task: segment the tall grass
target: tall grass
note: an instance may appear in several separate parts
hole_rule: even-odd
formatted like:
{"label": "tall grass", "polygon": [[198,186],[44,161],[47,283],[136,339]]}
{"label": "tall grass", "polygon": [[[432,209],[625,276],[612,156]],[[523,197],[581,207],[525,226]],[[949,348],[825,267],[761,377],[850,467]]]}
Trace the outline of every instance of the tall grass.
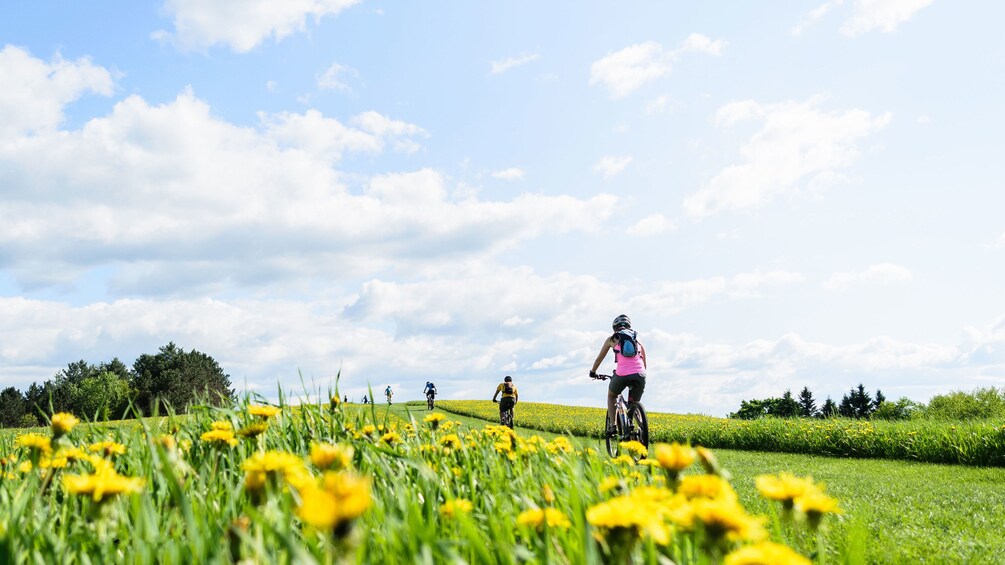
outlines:
{"label": "tall grass", "polygon": [[[862,458],[881,458],[982,466],[1005,466],[1005,418],[964,421],[951,421],[915,419],[904,421],[875,421],[843,419],[791,419],[763,418],[756,420],[737,420],[704,416],[649,413],[650,439],[654,442],[686,442],[707,447]],[[540,430],[602,438],[605,409],[522,402],[517,406],[515,418],[517,425]],[[497,417],[497,407],[488,401],[443,401],[439,404],[447,410],[491,420]]]}
{"label": "tall grass", "polygon": [[[9,563],[399,563],[567,563],[640,562],[713,563],[734,551],[791,551],[755,543],[763,534],[782,542],[800,539],[748,514],[736,501],[732,488],[719,475],[705,475],[695,462],[677,463],[686,471],[680,476],[658,465],[637,465],[631,457],[614,460],[588,449],[578,449],[565,437],[547,440],[495,426],[468,428],[438,414],[398,415],[385,406],[339,406],[320,402],[295,406],[262,407],[245,400],[235,408],[194,407],[192,413],[107,425],[61,424],[66,430],[0,438],[0,562]],[[709,477],[717,482],[716,492],[692,499],[676,491],[680,477]],[[818,546],[813,542],[803,548],[807,554]]]}

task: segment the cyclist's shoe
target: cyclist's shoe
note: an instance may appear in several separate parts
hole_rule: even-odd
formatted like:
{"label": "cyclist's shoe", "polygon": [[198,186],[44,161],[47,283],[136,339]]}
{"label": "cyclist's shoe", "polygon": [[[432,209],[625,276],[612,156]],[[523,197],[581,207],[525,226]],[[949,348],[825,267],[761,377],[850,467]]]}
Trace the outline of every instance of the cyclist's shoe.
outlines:
{"label": "cyclist's shoe", "polygon": [[608,425],[607,429],[606,430],[606,436],[609,437],[615,437],[618,435],[618,431],[615,426]]}

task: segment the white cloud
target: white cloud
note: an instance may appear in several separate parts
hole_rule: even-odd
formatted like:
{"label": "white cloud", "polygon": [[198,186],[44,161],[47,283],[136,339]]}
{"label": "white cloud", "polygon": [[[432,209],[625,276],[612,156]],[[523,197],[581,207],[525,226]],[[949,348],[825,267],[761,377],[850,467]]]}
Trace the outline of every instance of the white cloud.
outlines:
{"label": "white cloud", "polygon": [[674,106],[674,102],[668,95],[661,95],[647,103],[645,111],[647,115],[655,115],[662,114],[671,110]]}
{"label": "white cloud", "polygon": [[[887,33],[895,31],[898,26],[913,17],[917,12],[931,4],[935,0],[855,0],[851,15],[843,24],[840,29],[843,34],[853,37],[878,29]],[[829,0],[803,16],[792,30],[792,35],[799,35],[835,8],[844,4],[844,0]]]}
{"label": "white cloud", "polygon": [[53,130],[63,122],[65,106],[89,92],[110,96],[114,90],[114,83],[110,71],[95,65],[87,57],[74,61],[65,61],[57,53],[49,63],[36,58],[23,49],[9,45],[0,50],[0,73],[5,84],[0,90],[0,141],[25,133]]}
{"label": "white cloud", "polygon": [[528,63],[536,61],[541,58],[539,54],[535,53],[532,54],[522,55],[518,57],[509,57],[505,59],[491,62],[491,74],[500,74],[516,67],[524,65]]}
{"label": "white cloud", "polygon": [[909,283],[913,278],[912,273],[905,267],[889,263],[883,263],[870,266],[862,272],[841,272],[835,273],[824,282],[822,286],[825,290],[841,292],[857,286],[888,286]]}
{"label": "white cloud", "polygon": [[729,126],[748,120],[760,121],[763,125],[740,149],[741,163],[728,166],[684,201],[685,211],[692,217],[699,218],[727,210],[739,210],[759,207],[782,195],[799,191],[804,184],[819,188],[826,186],[841,178],[840,171],[853,165],[859,156],[858,141],[883,129],[891,120],[891,114],[873,115],[863,110],[855,109],[839,113],[822,111],[818,97],[804,102],[789,101],[777,104],[765,105],[752,101],[733,102],[720,108],[715,117],[716,125]]}
{"label": "white cloud", "polygon": [[857,36],[878,29],[887,33],[894,32],[898,25],[910,19],[919,11],[931,4],[935,0],[856,0],[851,18],[844,23],[841,28],[842,33],[849,36]]}
{"label": "white cloud", "polygon": [[633,156],[604,156],[593,166],[593,171],[601,174],[605,180],[612,178],[622,172],[633,160]]}
{"label": "white cloud", "polygon": [[624,98],[645,84],[670,73],[673,65],[684,53],[699,52],[718,56],[727,44],[724,40],[712,40],[700,34],[692,34],[676,49],[666,49],[659,42],[651,41],[629,46],[619,51],[609,54],[593,63],[590,69],[590,85],[601,83],[607,87],[613,99]]}
{"label": "white cloud", "polygon": [[835,7],[842,4],[844,0],[830,0],[811,11],[801,18],[801,19],[791,31],[792,34],[798,36],[808,27],[814,24]]}
{"label": "white cloud", "polygon": [[[78,129],[37,131],[6,137],[0,145],[0,186],[4,186],[4,199],[0,203],[0,236],[5,272],[27,287],[57,285],[72,288],[81,276],[99,269],[111,295],[213,291],[224,287],[259,286],[277,281],[366,275],[388,267],[436,263],[435,258],[482,257],[539,234],[588,229],[607,218],[616,199],[606,194],[583,199],[562,195],[522,194],[505,201],[484,201],[469,195],[452,196],[453,180],[433,169],[355,178],[351,187],[331,164],[350,151],[376,154],[426,133],[421,127],[371,111],[352,117],[348,125],[315,111],[263,115],[260,128],[237,126],[215,116],[209,106],[187,90],[170,103],[151,105],[137,95],[117,103],[108,115],[89,120]],[[18,73],[7,84],[8,91],[20,89]]]}
{"label": "white cloud", "polygon": [[160,31],[153,34],[154,39],[169,40],[184,50],[197,50],[223,43],[236,52],[248,52],[268,38],[274,38],[277,42],[294,33],[304,31],[309,17],[318,20],[326,16],[336,15],[361,0],[286,0],[279,2],[271,0],[221,0],[209,2],[201,0],[166,0],[164,10],[173,20],[174,32]]}
{"label": "white cloud", "polygon": [[344,92],[352,92],[352,88],[346,80],[346,76],[358,76],[358,73],[350,67],[336,63],[333,63],[323,72],[316,76],[316,82],[319,89],[324,90],[336,90]]}
{"label": "white cloud", "polygon": [[653,214],[643,218],[633,225],[628,228],[628,233],[633,235],[642,236],[649,236],[660,235],[677,229],[674,223],[661,214]]}
{"label": "white cloud", "polygon": [[1005,232],[1003,232],[1001,236],[998,239],[995,245],[998,248],[1005,248]]}
{"label": "white cloud", "polygon": [[526,174],[522,169],[514,167],[504,169],[491,172],[491,177],[504,180],[522,180]]}

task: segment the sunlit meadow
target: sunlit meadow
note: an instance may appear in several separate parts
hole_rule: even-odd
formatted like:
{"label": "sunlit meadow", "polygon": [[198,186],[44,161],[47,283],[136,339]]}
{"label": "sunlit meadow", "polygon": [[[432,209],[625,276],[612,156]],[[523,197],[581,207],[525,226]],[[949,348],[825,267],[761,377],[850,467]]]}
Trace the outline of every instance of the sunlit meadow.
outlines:
{"label": "sunlit meadow", "polygon": [[53,416],[51,428],[0,435],[0,554],[5,562],[253,563],[534,562],[573,563],[789,563],[826,562],[830,553],[823,534],[827,521],[843,513],[840,503],[810,478],[781,473],[760,476],[757,488],[773,510],[763,517],[747,512],[711,451],[682,444],[623,445],[626,454],[614,460],[564,436],[547,438],[490,424],[469,426],[440,411],[391,412],[384,406],[343,405],[336,400],[296,406],[243,402],[237,409],[197,408],[191,415],[89,425],[66,413]]}

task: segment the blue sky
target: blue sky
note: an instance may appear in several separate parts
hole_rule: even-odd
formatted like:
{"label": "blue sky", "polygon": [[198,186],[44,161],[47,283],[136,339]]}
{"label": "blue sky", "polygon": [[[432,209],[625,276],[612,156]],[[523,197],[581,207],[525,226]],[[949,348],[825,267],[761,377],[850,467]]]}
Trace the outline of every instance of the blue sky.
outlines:
{"label": "blue sky", "polygon": [[822,0],[752,4],[643,2],[627,10],[614,3],[391,3],[362,0],[236,1],[171,0],[164,2],[18,3],[0,16],[0,300],[0,381],[23,389],[81,358],[96,363],[118,357],[128,363],[170,341],[215,356],[239,388],[274,397],[276,389],[327,388],[341,368],[343,390],[355,398],[391,383],[403,398],[417,398],[430,378],[446,398],[488,398],[502,374],[514,375],[526,400],[602,406],[604,388],[585,377],[615,315],[629,313],[649,352],[651,376],[644,401],[650,409],[723,415],[747,400],[810,387],[821,402],[858,386],[924,402],[936,393],[1002,385],[1005,378],[1005,227],[1002,42],[995,27],[1003,9],[995,2],[962,5],[934,0]]}

